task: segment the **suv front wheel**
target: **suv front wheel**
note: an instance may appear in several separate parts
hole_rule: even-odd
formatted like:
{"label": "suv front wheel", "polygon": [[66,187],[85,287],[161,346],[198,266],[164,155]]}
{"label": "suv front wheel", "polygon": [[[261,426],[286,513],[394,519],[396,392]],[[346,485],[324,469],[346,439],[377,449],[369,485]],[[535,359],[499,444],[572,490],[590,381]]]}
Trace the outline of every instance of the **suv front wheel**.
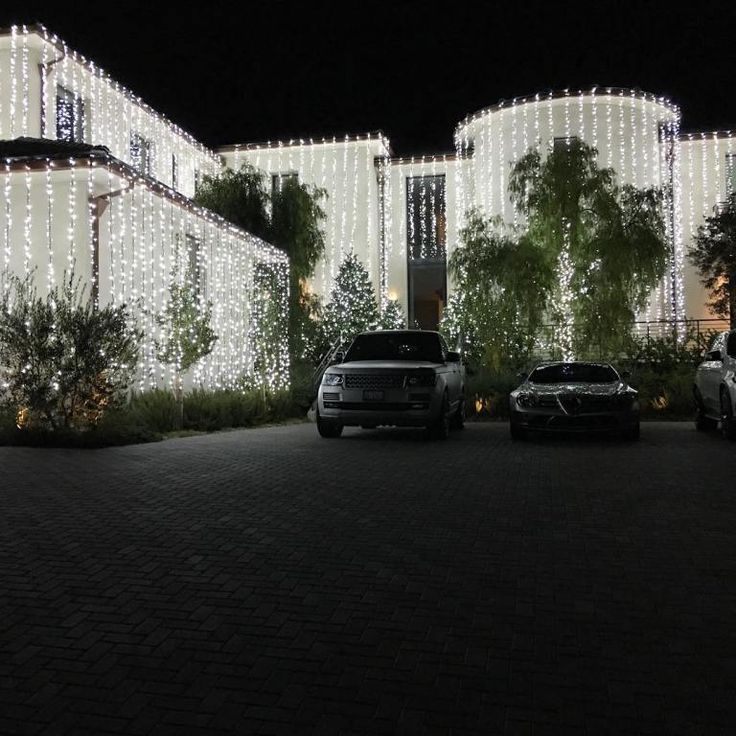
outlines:
{"label": "suv front wheel", "polygon": [[323,419],[318,412],[316,419],[317,427],[319,435],[324,438],[336,438],[341,436],[343,429],[343,425],[336,422]]}
{"label": "suv front wheel", "polygon": [[451,425],[449,397],[445,391],[443,398],[441,409],[438,417],[434,424],[427,427],[427,433],[429,437],[433,439],[444,440],[449,437]]}

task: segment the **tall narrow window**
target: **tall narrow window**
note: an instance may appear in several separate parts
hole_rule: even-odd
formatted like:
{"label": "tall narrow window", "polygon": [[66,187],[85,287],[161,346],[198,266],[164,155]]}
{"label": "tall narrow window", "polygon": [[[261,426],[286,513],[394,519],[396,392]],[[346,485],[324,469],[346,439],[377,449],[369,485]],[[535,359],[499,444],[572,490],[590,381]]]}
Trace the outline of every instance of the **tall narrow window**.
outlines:
{"label": "tall narrow window", "polygon": [[176,155],[172,153],[171,161],[172,167],[171,165],[172,170],[171,179],[171,185],[173,189],[177,189],[178,183],[178,165]]}
{"label": "tall narrow window", "polygon": [[725,167],[726,175],[726,189],[729,196],[736,193],[736,153],[728,153],[726,156],[726,163]]}
{"label": "tall narrow window", "polygon": [[418,325],[424,329],[437,329],[446,300],[446,192],[444,175],[407,177],[406,185],[408,284],[409,325]]}
{"label": "tall narrow window", "polygon": [[56,139],[72,142],[83,142],[84,136],[84,124],[85,106],[81,97],[59,85],[57,89],[56,104]]}
{"label": "tall narrow window", "polygon": [[194,235],[186,234],[187,259],[186,263],[187,273],[187,277],[200,295],[204,295],[206,291],[206,271],[202,249],[202,241]]}
{"label": "tall narrow window", "polygon": [[142,174],[148,176],[152,175],[152,146],[151,141],[147,139],[139,133],[132,133],[130,139],[130,157],[132,165]]}

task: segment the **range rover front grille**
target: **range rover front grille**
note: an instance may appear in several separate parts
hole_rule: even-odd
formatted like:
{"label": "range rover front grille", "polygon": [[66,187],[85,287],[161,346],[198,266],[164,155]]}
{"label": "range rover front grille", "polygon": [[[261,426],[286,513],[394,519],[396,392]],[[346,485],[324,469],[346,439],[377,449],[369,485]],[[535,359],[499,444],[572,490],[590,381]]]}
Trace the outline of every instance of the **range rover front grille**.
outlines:
{"label": "range rover front grille", "polygon": [[355,374],[347,373],[345,376],[345,388],[362,389],[381,389],[400,388],[403,386],[404,376],[400,374]]}

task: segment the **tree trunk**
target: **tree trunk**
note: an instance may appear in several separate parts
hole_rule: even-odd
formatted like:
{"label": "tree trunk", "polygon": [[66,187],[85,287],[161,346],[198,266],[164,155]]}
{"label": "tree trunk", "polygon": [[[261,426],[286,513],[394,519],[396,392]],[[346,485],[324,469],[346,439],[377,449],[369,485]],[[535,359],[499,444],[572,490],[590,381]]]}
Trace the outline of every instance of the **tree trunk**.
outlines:
{"label": "tree trunk", "polygon": [[175,396],[177,405],[176,420],[176,429],[181,431],[184,427],[184,401],[183,378],[180,372],[177,372],[175,382]]}

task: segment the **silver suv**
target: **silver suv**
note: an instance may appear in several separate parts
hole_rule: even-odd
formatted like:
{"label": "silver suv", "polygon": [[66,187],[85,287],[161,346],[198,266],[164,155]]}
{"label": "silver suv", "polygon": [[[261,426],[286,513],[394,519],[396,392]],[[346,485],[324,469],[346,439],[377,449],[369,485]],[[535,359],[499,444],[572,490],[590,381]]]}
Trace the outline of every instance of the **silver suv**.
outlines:
{"label": "silver suv", "polygon": [[459,353],[450,351],[441,335],[434,331],[406,330],[402,331],[377,331],[362,333],[356,337],[345,355],[325,371],[318,393],[316,418],[319,434],[326,438],[339,437],[345,425],[372,428],[382,425],[426,427],[431,435],[443,439],[448,436],[451,426],[462,428],[465,414],[465,373]]}
{"label": "silver suv", "polygon": [[720,420],[723,434],[730,439],[736,440],[736,421],[734,417],[734,408],[736,404],[736,329],[718,334],[697,369],[694,387],[694,395],[696,407],[696,427],[701,430],[714,428]]}

